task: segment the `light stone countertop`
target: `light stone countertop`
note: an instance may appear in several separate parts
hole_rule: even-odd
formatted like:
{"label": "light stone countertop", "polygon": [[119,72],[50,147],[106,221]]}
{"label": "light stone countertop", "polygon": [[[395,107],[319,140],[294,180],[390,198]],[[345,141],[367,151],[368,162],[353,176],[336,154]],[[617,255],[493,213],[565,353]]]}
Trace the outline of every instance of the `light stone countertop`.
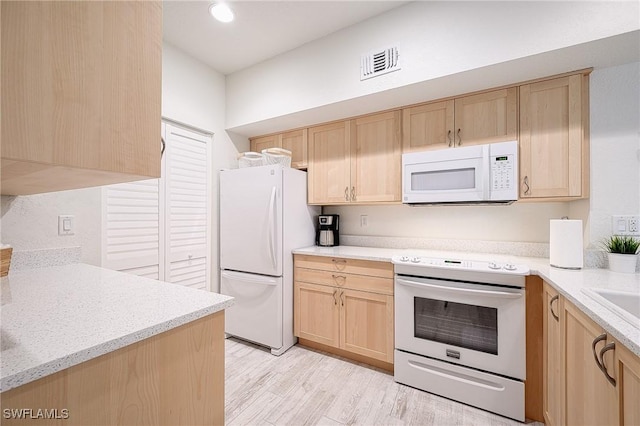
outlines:
{"label": "light stone countertop", "polygon": [[635,354],[640,356],[640,324],[633,325],[613,311],[583,292],[585,288],[597,288],[636,293],[640,293],[640,274],[629,274],[612,272],[607,269],[591,269],[569,270],[550,267],[548,258],[522,257],[499,254],[412,249],[395,249],[348,246],[326,247],[313,246],[294,250],[293,254],[303,254],[330,257],[338,257],[377,261],[391,261],[392,256],[399,255],[491,261],[519,264],[525,264],[529,267],[531,275],[537,275],[554,287],[558,292],[584,312],[607,332],[622,343]]}
{"label": "light stone countertop", "polygon": [[158,281],[83,264],[68,265],[12,271],[0,280],[0,391],[3,392],[46,376],[230,307],[233,303],[232,297]]}

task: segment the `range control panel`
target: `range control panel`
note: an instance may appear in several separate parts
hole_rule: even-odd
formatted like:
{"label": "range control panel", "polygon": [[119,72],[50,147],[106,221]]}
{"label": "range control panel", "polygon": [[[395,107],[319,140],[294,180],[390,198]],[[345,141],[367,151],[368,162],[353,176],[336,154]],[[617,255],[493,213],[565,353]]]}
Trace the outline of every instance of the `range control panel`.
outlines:
{"label": "range control panel", "polygon": [[404,255],[402,256],[394,256],[391,261],[397,265],[408,265],[425,268],[448,269],[472,272],[499,273],[505,274],[525,275],[529,274],[529,270],[528,266],[504,262],[488,261],[481,261],[458,259],[443,259]]}

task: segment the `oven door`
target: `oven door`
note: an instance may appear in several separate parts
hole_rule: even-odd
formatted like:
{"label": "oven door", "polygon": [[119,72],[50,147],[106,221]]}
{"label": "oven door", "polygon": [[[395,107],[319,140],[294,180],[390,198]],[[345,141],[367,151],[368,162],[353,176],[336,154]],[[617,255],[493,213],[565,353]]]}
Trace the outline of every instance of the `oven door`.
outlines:
{"label": "oven door", "polygon": [[524,380],[526,368],[525,347],[525,289],[480,284],[396,275],[395,284],[395,343],[397,349],[515,378]]}

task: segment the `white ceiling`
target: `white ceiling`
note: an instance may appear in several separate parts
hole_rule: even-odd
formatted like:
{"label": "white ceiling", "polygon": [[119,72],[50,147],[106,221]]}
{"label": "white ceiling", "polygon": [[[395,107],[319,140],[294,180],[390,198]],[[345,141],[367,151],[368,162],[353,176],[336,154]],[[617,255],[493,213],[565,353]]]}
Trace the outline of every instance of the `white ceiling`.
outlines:
{"label": "white ceiling", "polygon": [[304,0],[284,1],[227,1],[235,14],[235,21],[226,24],[218,22],[209,15],[208,10],[210,4],[216,1],[176,1],[163,1],[163,36],[164,40],[205,63],[223,74],[229,74],[258,63],[322,37],[407,3],[406,1],[308,1]]}

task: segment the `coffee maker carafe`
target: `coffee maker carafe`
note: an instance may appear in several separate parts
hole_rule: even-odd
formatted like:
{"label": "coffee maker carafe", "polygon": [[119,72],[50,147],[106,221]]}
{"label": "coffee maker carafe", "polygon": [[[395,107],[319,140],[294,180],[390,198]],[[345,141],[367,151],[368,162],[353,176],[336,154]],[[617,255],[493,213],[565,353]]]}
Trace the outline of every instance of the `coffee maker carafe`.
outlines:
{"label": "coffee maker carafe", "polygon": [[336,214],[332,215],[318,215],[318,228],[316,236],[316,245],[330,247],[339,245],[339,215]]}

